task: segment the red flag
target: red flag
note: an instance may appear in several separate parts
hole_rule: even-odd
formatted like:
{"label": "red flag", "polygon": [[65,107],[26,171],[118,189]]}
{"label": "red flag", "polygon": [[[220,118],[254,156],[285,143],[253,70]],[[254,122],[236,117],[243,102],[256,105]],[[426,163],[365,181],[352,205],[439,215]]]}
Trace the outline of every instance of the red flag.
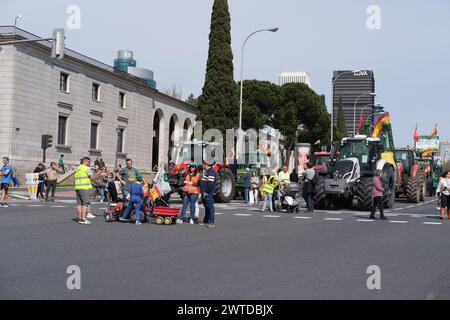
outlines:
{"label": "red flag", "polygon": [[417,123],[416,126],[414,133],[413,138],[416,143],[419,141],[418,128]]}
{"label": "red flag", "polygon": [[357,130],[358,134],[360,134],[362,126],[364,123],[364,119],[365,121],[364,117],[364,113],[363,113],[360,119],[360,122]]}

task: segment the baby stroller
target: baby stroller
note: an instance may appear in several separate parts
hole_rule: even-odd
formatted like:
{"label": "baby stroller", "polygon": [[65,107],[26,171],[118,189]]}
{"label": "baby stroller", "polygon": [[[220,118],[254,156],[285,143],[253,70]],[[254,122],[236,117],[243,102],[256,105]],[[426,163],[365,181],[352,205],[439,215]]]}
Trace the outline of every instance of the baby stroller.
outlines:
{"label": "baby stroller", "polygon": [[288,183],[284,188],[280,188],[281,198],[281,204],[280,211],[284,209],[286,209],[288,213],[292,213],[294,212],[298,213],[300,208],[301,192],[301,185],[297,183]]}

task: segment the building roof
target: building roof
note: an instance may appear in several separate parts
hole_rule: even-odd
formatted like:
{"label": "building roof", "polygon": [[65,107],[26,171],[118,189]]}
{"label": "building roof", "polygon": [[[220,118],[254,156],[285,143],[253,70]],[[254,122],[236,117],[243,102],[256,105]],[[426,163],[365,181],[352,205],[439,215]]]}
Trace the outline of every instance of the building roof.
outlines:
{"label": "building roof", "polygon": [[[65,58],[66,56],[101,70],[121,79],[129,82],[134,85],[138,85],[140,89],[144,89],[156,95],[193,109],[197,110],[197,107],[168,95],[163,93],[156,89],[152,88],[147,85],[145,80],[116,69],[112,66],[94,59],[70,49],[65,48]],[[8,40],[38,40],[42,38],[22,29],[12,26],[0,26],[0,38],[4,38]],[[39,45],[43,46],[50,50],[52,49],[52,41],[40,41]]]}

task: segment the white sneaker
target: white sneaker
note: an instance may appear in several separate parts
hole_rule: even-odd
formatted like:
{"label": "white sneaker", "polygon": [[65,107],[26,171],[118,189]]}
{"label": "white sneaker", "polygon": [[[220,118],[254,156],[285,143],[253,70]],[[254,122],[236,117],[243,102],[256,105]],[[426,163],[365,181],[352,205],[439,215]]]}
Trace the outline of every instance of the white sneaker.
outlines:
{"label": "white sneaker", "polygon": [[194,225],[195,223],[193,219],[190,219],[190,225]]}
{"label": "white sneaker", "polygon": [[94,219],[97,217],[93,215],[94,214],[88,213],[87,215],[87,219]]}
{"label": "white sneaker", "polygon": [[140,226],[138,225],[142,225],[143,224],[139,221],[136,221],[135,225]]}
{"label": "white sneaker", "polygon": [[86,219],[87,220],[80,220],[78,223],[81,225],[91,225],[92,223],[92,222]]}
{"label": "white sneaker", "polygon": [[9,208],[8,204],[4,204],[3,207],[4,208]]}
{"label": "white sneaker", "polygon": [[183,220],[179,219],[177,220],[177,224],[181,224],[180,225],[184,223]]}

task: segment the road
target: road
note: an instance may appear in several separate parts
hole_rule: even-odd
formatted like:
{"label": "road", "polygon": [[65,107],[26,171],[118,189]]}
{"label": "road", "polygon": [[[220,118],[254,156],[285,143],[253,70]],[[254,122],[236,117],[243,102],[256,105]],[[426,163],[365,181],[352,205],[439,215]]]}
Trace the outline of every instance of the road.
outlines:
{"label": "road", "polygon": [[[8,209],[0,208],[0,299],[175,299],[179,300],[210,299],[450,299],[449,251],[450,220],[440,221],[433,198],[420,205],[413,205],[400,201],[387,214],[389,221],[367,221],[367,213],[355,211],[319,211],[314,213],[286,214],[262,214],[255,208],[246,206],[238,202],[217,206],[217,228],[213,230],[190,224],[166,226],[107,223],[99,216],[92,226],[81,226],[75,223],[74,199],[67,198],[49,204],[14,200]],[[66,285],[68,277],[67,268],[74,265],[81,269],[81,290],[69,290]],[[381,290],[369,290],[366,284],[368,277],[367,268],[372,265],[380,266]],[[94,204],[94,213],[100,215],[107,204]]]}

